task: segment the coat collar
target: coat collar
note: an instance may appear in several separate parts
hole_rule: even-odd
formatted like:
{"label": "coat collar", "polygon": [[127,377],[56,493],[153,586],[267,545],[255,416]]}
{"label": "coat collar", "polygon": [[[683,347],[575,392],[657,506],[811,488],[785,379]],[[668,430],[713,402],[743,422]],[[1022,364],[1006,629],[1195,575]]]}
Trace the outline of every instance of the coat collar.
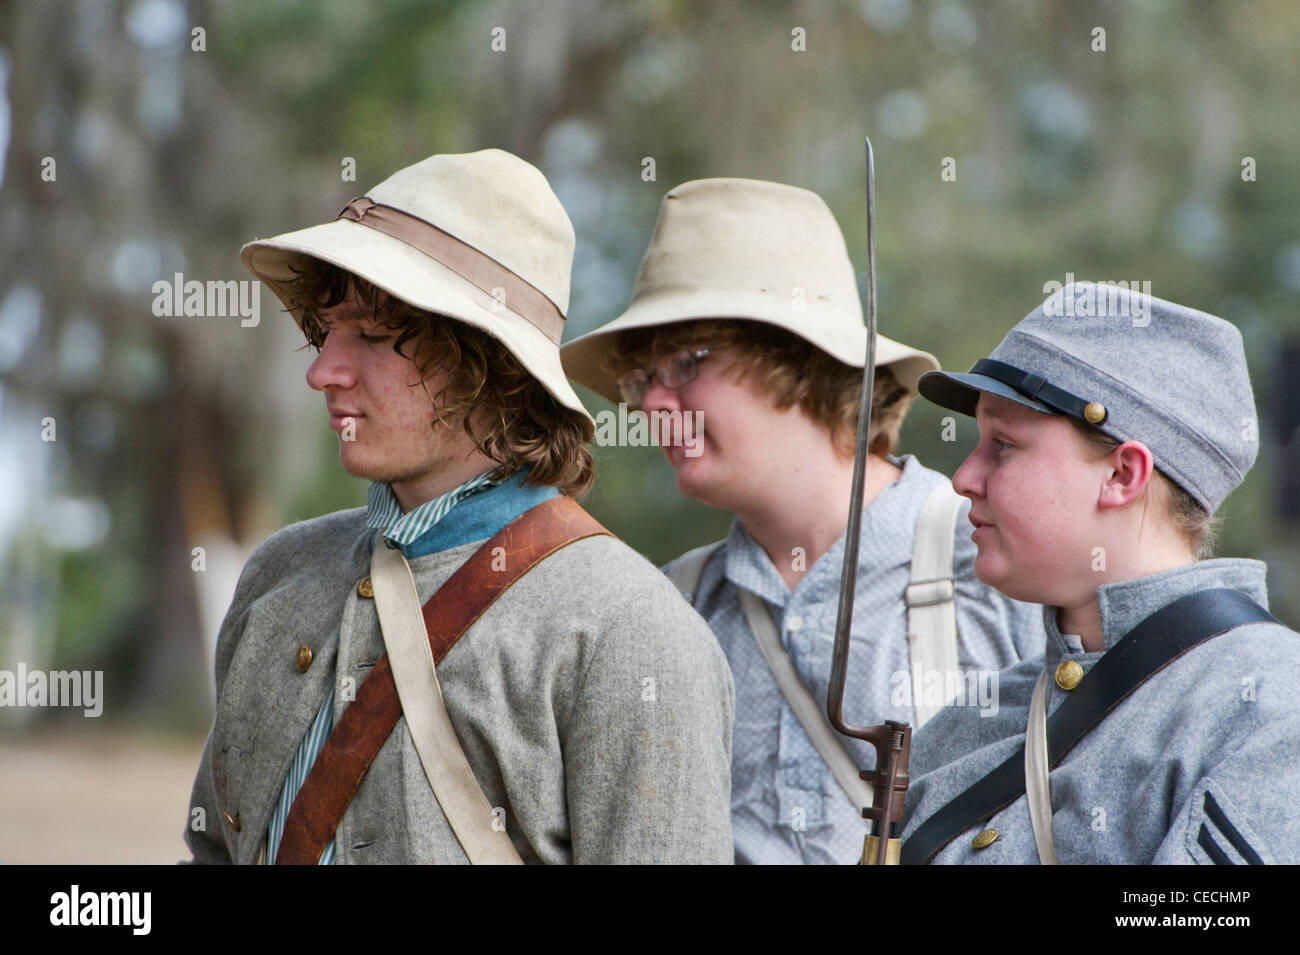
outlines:
{"label": "coat collar", "polygon": [[[1137,625],[1157,610],[1190,593],[1216,588],[1229,588],[1241,591],[1267,610],[1266,564],[1258,560],[1225,558],[1201,561],[1140,578],[1101,585],[1097,590],[1104,650],[1109,650]],[[1057,625],[1057,606],[1044,606],[1044,623],[1047,634],[1047,661],[1050,666],[1071,651]]]}
{"label": "coat collar", "polygon": [[533,507],[561,494],[554,486],[529,484],[529,471],[525,468],[498,484],[488,486],[459,501],[444,517],[417,539],[402,548],[408,560],[457,547],[471,542],[490,538],[506,525]]}

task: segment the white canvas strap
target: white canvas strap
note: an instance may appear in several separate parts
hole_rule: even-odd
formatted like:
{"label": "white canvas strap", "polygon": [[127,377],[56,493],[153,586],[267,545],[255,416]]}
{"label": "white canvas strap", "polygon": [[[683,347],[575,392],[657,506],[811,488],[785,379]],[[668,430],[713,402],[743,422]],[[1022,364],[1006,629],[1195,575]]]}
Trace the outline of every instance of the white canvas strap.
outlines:
{"label": "white canvas strap", "polygon": [[940,710],[947,701],[936,702],[932,696],[928,702],[920,690],[928,685],[929,674],[937,674],[941,686],[952,685],[948,675],[958,673],[957,627],[953,567],[955,552],[956,522],[962,500],[946,481],[934,488],[926,498],[916,522],[910,580],[905,593],[913,693],[915,728],[919,729]]}
{"label": "white canvas strap", "polygon": [[[871,788],[859,778],[859,769],[830,726],[823,712],[798,676],[782,645],[775,625],[763,601],[751,592],[738,587],[741,601],[751,632],[788,705],[841,788],[854,804],[864,808],[872,804]],[[705,564],[724,542],[720,541],[687,552],[675,561],[667,576],[692,603]]]}
{"label": "white canvas strap", "polygon": [[440,806],[472,864],[523,864],[505,829],[497,824],[493,809],[476,780],[456,736],[442,696],[413,576],[401,550],[387,547],[377,535],[371,558],[371,580],[381,629],[404,717],[427,777]]}
{"label": "white canvas strap", "polygon": [[748,590],[738,588],[748,622],[760,650],[793,713],[843,791],[858,808],[872,806],[872,789],[860,778],[858,767],[830,726],[823,707],[819,706],[799,677],[781,643],[777,629],[763,600]]}
{"label": "white canvas strap", "polygon": [[1032,827],[1040,863],[1046,865],[1058,865],[1053,839],[1046,729],[1046,699],[1049,677],[1045,668],[1037,680],[1031,700],[1026,731],[1025,752],[1025,770],[1026,792]]}
{"label": "white canvas strap", "polygon": [[667,574],[672,583],[678,588],[688,602],[694,605],[694,599],[704,567],[708,560],[722,545],[724,541],[719,541],[699,547],[685,553],[675,561]]}

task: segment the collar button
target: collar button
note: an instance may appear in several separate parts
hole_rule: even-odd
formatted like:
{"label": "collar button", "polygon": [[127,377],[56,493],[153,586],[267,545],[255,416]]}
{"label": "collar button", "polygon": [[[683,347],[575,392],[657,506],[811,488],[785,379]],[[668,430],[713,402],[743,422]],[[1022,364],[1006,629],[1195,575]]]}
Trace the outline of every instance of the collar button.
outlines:
{"label": "collar button", "polygon": [[1074,689],[1082,679],[1084,675],[1083,667],[1075,660],[1067,660],[1058,665],[1055,672],[1055,681],[1058,687],[1067,691]]}

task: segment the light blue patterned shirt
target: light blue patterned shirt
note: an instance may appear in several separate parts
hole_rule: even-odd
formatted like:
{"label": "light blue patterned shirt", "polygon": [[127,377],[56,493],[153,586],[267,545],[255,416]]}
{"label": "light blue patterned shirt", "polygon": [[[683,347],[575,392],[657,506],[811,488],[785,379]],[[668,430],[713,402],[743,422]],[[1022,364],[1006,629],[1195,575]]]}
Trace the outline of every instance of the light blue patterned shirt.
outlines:
{"label": "light blue patterned shirt", "polygon": [[[813,564],[791,592],[770,559],[736,519],[723,546],[707,561],[693,603],[710,625],[731,665],[737,689],[732,768],[732,820],[737,862],[784,864],[819,863],[850,864],[859,861],[868,824],[841,790],[785,700],[747,625],[737,588],[747,589],[765,601],[797,672],[825,712],[844,548],[844,535]],[[871,726],[893,718],[916,723],[910,702],[898,705],[894,675],[911,670],[904,593],[908,583],[917,516],[932,487],[948,478],[924,467],[911,455],[892,461],[904,472],[864,510],[844,711],[848,722]],[[996,671],[1043,652],[1045,639],[1041,608],[1011,600],[974,578],[969,502],[962,503],[955,536],[955,578],[960,668]],[[843,740],[861,769],[874,767],[874,748],[858,740]]]}
{"label": "light blue patterned shirt", "polygon": [[[372,483],[369,490],[366,525],[382,531],[390,546],[401,546],[408,557],[417,555],[409,550],[462,501],[499,482],[492,477],[494,471],[486,471],[445,494],[422,504],[404,514],[390,486],[385,483]],[[334,686],[331,682],[318,714],[305,735],[295,755],[268,828],[267,841],[267,863],[274,865],[289,811],[313,764],[333,729]],[[335,848],[332,840],[321,854],[319,865],[334,864]]]}

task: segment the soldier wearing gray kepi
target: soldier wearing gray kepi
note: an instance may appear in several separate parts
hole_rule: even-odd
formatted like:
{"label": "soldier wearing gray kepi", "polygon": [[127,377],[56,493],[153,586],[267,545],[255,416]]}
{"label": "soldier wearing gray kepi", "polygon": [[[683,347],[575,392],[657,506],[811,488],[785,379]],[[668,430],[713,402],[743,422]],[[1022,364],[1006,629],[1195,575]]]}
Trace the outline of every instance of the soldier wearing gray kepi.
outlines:
{"label": "soldier wearing gray kepi", "polygon": [[1214,512],[1252,466],[1257,450],[1255,407],[1240,335],[1231,324],[1203,312],[1122,289],[1083,283],[1068,285],[1023,320],[969,374],[930,373],[919,381],[921,394],[942,406],[977,417],[981,442],[954,476],[954,487],[972,501],[977,576],[1012,596],[1045,604],[1047,654],[1003,673],[999,712],[989,720],[954,708],[939,715],[914,738],[902,859],[905,863],[1300,863],[1300,638],[1268,614],[1264,564],[1245,559],[1208,559]]}
{"label": "soldier wearing gray kepi", "polygon": [[[732,821],[737,861],[745,863],[857,863],[867,829],[860,810],[872,798],[857,769],[875,763],[871,746],[833,734],[826,719],[827,693],[867,341],[855,276],[840,229],[824,200],[804,188],[747,179],[707,179],[683,184],[667,193],[626,313],[561,350],[568,375],[608,398],[698,427],[688,443],[664,447],[682,493],[737,514],[726,541],[686,553],[665,569],[710,624],[736,676],[736,712],[732,764]],[[991,705],[993,680],[1002,668],[1042,652],[1041,609],[1007,599],[973,576],[974,547],[962,529],[965,503],[953,493],[948,479],[911,456],[892,453],[919,375],[938,366],[933,356],[881,336],[878,343],[864,497],[865,537],[859,560],[847,703],[850,714],[873,723],[889,717],[920,724],[964,687],[968,706]]]}

